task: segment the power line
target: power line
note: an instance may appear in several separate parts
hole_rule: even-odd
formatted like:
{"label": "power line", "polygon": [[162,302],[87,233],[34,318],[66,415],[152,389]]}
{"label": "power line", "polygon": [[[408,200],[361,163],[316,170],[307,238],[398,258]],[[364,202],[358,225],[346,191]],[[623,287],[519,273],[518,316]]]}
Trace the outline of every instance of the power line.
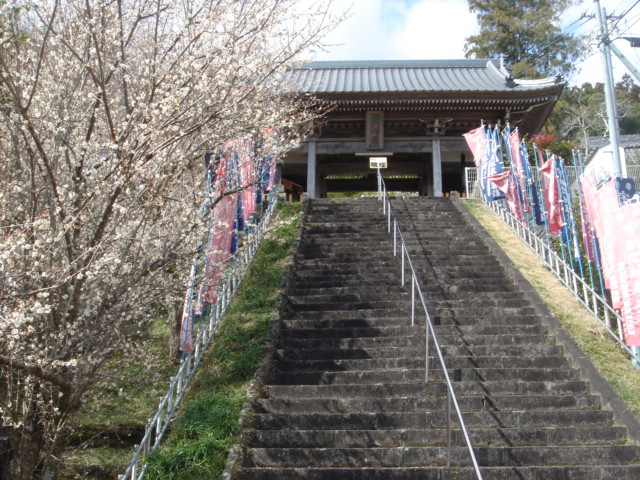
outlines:
{"label": "power line", "polygon": [[620,21],[634,8],[639,4],[640,4],[640,0],[636,0],[632,6],[627,9],[624,13],[618,16],[616,22],[611,26],[610,31],[611,31],[615,30]]}

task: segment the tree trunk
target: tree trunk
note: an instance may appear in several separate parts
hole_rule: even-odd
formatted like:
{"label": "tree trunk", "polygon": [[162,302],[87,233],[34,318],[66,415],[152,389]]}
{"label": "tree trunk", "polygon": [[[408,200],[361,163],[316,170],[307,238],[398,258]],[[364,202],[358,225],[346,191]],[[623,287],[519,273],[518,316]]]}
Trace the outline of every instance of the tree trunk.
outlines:
{"label": "tree trunk", "polygon": [[33,422],[29,422],[30,425],[24,425],[18,429],[14,429],[11,439],[12,453],[11,459],[9,463],[9,474],[8,478],[14,480],[24,480],[41,479],[44,472],[38,472],[38,468],[40,463],[40,458],[44,443],[41,430],[38,425]]}
{"label": "tree trunk", "polygon": [[175,364],[179,364],[181,360],[180,343],[180,334],[182,315],[182,306],[180,302],[170,301],[167,310],[167,320],[171,330],[170,337],[169,353],[171,361]]}
{"label": "tree trunk", "polygon": [[11,431],[9,427],[0,426],[0,478],[3,479],[7,478],[7,479],[11,478],[9,469],[12,456],[11,439],[12,438]]}

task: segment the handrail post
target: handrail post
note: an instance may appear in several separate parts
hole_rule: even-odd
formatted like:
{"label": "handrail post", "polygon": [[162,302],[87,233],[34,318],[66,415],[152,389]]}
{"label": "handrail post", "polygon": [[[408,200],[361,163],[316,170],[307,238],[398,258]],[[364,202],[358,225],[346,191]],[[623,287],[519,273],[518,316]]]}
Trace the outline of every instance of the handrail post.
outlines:
{"label": "handrail post", "polygon": [[405,284],[405,253],[404,244],[401,248],[401,285],[404,286]]}
{"label": "handrail post", "polygon": [[411,325],[415,327],[415,288],[416,280],[414,275],[412,275],[412,279],[411,300]]}
{"label": "handrail post", "polygon": [[451,392],[449,388],[447,388],[447,467],[451,467]]}
{"label": "handrail post", "polygon": [[427,313],[425,324],[425,383],[429,383],[429,327],[430,319]]}
{"label": "handrail post", "polygon": [[397,224],[397,220],[394,219],[394,230],[393,237],[394,253],[394,257],[397,256],[397,230],[398,226]]}

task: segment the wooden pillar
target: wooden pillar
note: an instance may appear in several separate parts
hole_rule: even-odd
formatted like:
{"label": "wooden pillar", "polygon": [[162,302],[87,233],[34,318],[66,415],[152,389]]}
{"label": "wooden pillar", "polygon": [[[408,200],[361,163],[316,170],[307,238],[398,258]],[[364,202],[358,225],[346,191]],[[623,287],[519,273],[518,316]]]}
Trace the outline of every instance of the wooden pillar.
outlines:
{"label": "wooden pillar", "polygon": [[317,166],[316,143],[315,141],[308,141],[307,166],[307,198],[313,199],[317,198],[317,192],[316,190],[317,182],[316,178],[317,174]]}
{"label": "wooden pillar", "polygon": [[432,162],[432,174],[433,196],[438,197],[442,197],[442,168],[441,149],[440,140],[435,138],[432,142],[433,149]]}

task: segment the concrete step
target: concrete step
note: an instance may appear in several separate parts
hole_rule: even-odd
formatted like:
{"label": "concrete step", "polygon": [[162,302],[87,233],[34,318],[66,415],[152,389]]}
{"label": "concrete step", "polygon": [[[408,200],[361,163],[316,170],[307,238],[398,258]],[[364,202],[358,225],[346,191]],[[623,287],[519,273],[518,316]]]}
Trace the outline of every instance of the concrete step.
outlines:
{"label": "concrete step", "polygon": [[[272,448],[360,448],[441,446],[447,444],[447,434],[446,429],[427,430],[413,429],[401,430],[290,430],[284,435],[280,430],[249,430],[245,433],[247,444],[253,447]],[[600,444],[623,444],[626,437],[626,430],[621,427],[570,427],[540,427],[494,428],[489,429],[475,428],[468,431],[471,444],[478,447],[486,445],[519,446],[580,445]],[[457,446],[466,446],[464,435],[457,428],[451,431],[451,444]]]}
{"label": "concrete step", "polygon": [[[425,375],[424,368],[399,368],[382,371],[294,371],[276,371],[271,374],[270,383],[291,385],[304,384],[312,385],[321,384],[393,383],[406,382],[418,382],[423,380]],[[566,381],[579,379],[579,370],[571,368],[560,369],[552,368],[514,368],[510,369],[498,368],[447,368],[448,374],[453,382],[468,381]],[[442,370],[433,365],[429,375],[432,381],[444,381],[444,375]]]}
{"label": "concrete step", "polygon": [[[314,468],[309,466],[301,468],[246,468],[237,473],[234,478],[240,480],[377,480],[468,480],[477,478],[474,470],[469,467],[416,467],[382,468],[363,467],[350,469],[346,468]],[[640,477],[640,465],[607,465],[603,466],[585,465],[578,466],[527,466],[485,467],[481,469],[483,478],[491,480],[636,480]]]}
{"label": "concrete step", "polygon": [[[418,447],[384,448],[335,448],[317,449],[293,448],[252,448],[245,451],[245,466],[271,466],[304,467],[312,463],[314,467],[329,468],[357,468],[366,466],[397,467],[447,466],[447,449],[443,447]],[[636,462],[640,452],[640,447],[627,445],[590,446],[477,447],[473,450],[480,466],[506,466],[537,465],[616,465]],[[467,466],[471,464],[468,450],[463,447],[456,447],[451,450],[451,466]]]}
{"label": "concrete step", "polygon": [[[356,349],[363,349],[384,347],[388,348],[395,347],[424,347],[424,339],[416,336],[406,336],[402,337],[373,337],[314,339],[280,339],[279,348],[304,349],[343,349],[347,348]],[[472,337],[464,337],[460,335],[439,335],[438,338],[441,345],[446,346],[512,346],[524,344],[551,344],[552,340],[542,334],[509,334],[500,336],[492,335],[476,335]]]}
{"label": "concrete step", "polygon": [[[384,285],[393,287],[400,284],[400,270],[397,274],[393,273],[389,276],[375,276],[369,275],[365,276],[355,275],[334,275],[329,277],[321,272],[309,271],[302,273],[296,270],[293,276],[295,288],[328,288],[351,287],[377,286]],[[447,279],[445,284],[438,282],[422,282],[423,292],[436,291],[448,292],[468,288],[472,291],[482,291],[486,289],[490,291],[499,291],[503,289],[507,291],[514,291],[513,282],[503,276],[480,279],[468,278]],[[405,284],[410,288],[410,282]]]}
{"label": "concrete step", "polygon": [[[410,357],[388,358],[340,359],[303,360],[298,358],[288,359],[279,357],[275,367],[280,371],[295,372],[307,371],[346,372],[399,369],[417,369],[424,368],[425,361],[424,356],[415,355]],[[570,366],[566,358],[559,356],[534,356],[530,357],[512,356],[490,356],[480,357],[458,356],[446,356],[445,360],[448,370],[460,368],[565,368]],[[438,360],[430,356],[430,365],[437,365]]]}
{"label": "concrete step", "polygon": [[[425,324],[413,326],[406,322],[406,326],[370,327],[342,328],[282,328],[281,337],[294,339],[339,338],[348,338],[387,337],[416,336],[424,337]],[[537,334],[544,335],[547,331],[547,327],[540,324],[534,325],[479,325],[440,325],[433,326],[437,336],[460,335],[468,336],[485,335],[502,335],[511,333],[516,327],[519,334],[533,335]]]}
{"label": "concrete step", "polygon": [[[342,413],[397,412],[427,412],[431,411],[440,412],[446,411],[447,395],[424,397],[420,396],[408,397],[380,398],[343,398],[339,399],[329,398],[281,398],[261,399],[254,402],[254,411],[261,413],[282,414]],[[528,409],[532,410],[565,409],[595,409],[600,408],[600,402],[598,396],[588,395],[564,395],[477,395],[475,396],[459,396],[458,402],[463,414],[474,411],[503,411]]]}
{"label": "concrete step", "polygon": [[[405,314],[401,316],[393,316],[377,318],[316,319],[296,318],[282,320],[281,325],[283,329],[294,328],[318,328],[322,329],[331,328],[378,328],[387,327],[391,325],[397,325],[401,326],[410,324],[410,315]],[[466,316],[448,316],[442,317],[431,317],[432,325],[484,325],[489,322],[488,317]],[[540,325],[540,320],[537,316],[519,316],[515,318],[494,317],[489,320],[493,326],[506,325],[516,329],[523,325]],[[416,315],[415,322],[416,325],[423,326],[425,322],[424,315]]]}
{"label": "concrete step", "polygon": [[[442,396],[447,394],[447,385],[441,382],[393,383],[380,383],[374,384],[308,385],[280,385],[270,384],[263,387],[267,398],[358,398],[406,396],[429,396],[433,395]],[[462,381],[456,382],[454,388],[457,395],[553,395],[564,396],[588,394],[589,388],[588,383],[580,380],[568,381],[487,381],[482,383],[474,381]]]}
{"label": "concrete step", "polygon": [[[328,294],[328,292],[321,291],[314,294],[305,291],[304,293],[295,292],[286,298],[292,305],[341,304],[360,303],[387,302],[392,301],[396,303],[401,300],[402,302],[411,301],[411,295],[410,288],[405,287],[404,291],[400,291],[393,294],[385,293],[374,293],[368,289],[354,290],[348,294]],[[523,294],[516,292],[507,292],[505,293],[486,293],[473,295],[465,294],[459,295],[455,294],[427,293],[423,295],[428,308],[432,309],[442,305],[460,308],[464,306],[474,307],[490,307],[494,306],[507,307],[517,307],[528,306],[529,302],[523,298]],[[416,304],[420,302],[417,293],[415,293]]]}
{"label": "concrete step", "polygon": [[[327,361],[334,360],[359,359],[401,358],[424,357],[425,351],[424,345],[413,347],[377,347],[353,349],[349,348],[337,349],[321,348],[311,349],[307,348],[295,349],[279,349],[277,358],[291,360],[323,360]],[[557,345],[531,344],[533,345],[497,346],[486,345],[476,346],[441,346],[446,363],[453,357],[462,357],[472,361],[478,357],[488,357],[489,355],[521,358],[542,356],[554,358],[563,354],[563,348]]]}
{"label": "concrete step", "polygon": [[[308,319],[314,319],[318,320],[336,318],[368,318],[372,317],[381,318],[389,314],[396,316],[400,314],[410,315],[412,305],[408,302],[365,302],[348,304],[347,309],[343,304],[331,305],[311,305],[307,304],[299,305],[287,305],[287,320],[296,316]],[[455,307],[436,306],[432,308],[428,307],[430,316],[439,317],[455,317],[472,315],[486,317],[501,316],[505,315],[513,318],[521,316],[528,317],[536,313],[533,307],[480,307],[466,308],[465,306]],[[416,308],[416,313],[423,309]]]}
{"label": "concrete step", "polygon": [[[444,429],[447,425],[446,415],[442,412],[418,412],[396,413],[377,412],[375,413],[326,413],[290,415],[284,414],[265,414],[255,413],[247,426],[253,429],[268,430],[281,429],[288,430],[386,430],[409,429]],[[481,428],[557,427],[593,426],[598,427],[613,426],[613,416],[610,411],[596,410],[541,410],[528,411],[493,411],[465,412],[464,417],[465,424],[468,429]]]}
{"label": "concrete step", "polygon": [[[332,281],[316,282],[305,282],[301,279],[292,286],[293,293],[303,295],[311,293],[316,293],[326,295],[394,295],[405,294],[410,295],[410,284],[408,280],[404,286],[400,282],[399,274],[396,281],[385,280],[376,282],[352,280],[351,285],[336,285]],[[487,285],[448,285],[441,287],[430,282],[422,287],[422,291],[425,298],[446,299],[459,299],[472,298],[476,295],[486,295],[491,297],[522,298],[523,293],[506,289],[511,283],[506,282],[502,285],[491,284]]]}

